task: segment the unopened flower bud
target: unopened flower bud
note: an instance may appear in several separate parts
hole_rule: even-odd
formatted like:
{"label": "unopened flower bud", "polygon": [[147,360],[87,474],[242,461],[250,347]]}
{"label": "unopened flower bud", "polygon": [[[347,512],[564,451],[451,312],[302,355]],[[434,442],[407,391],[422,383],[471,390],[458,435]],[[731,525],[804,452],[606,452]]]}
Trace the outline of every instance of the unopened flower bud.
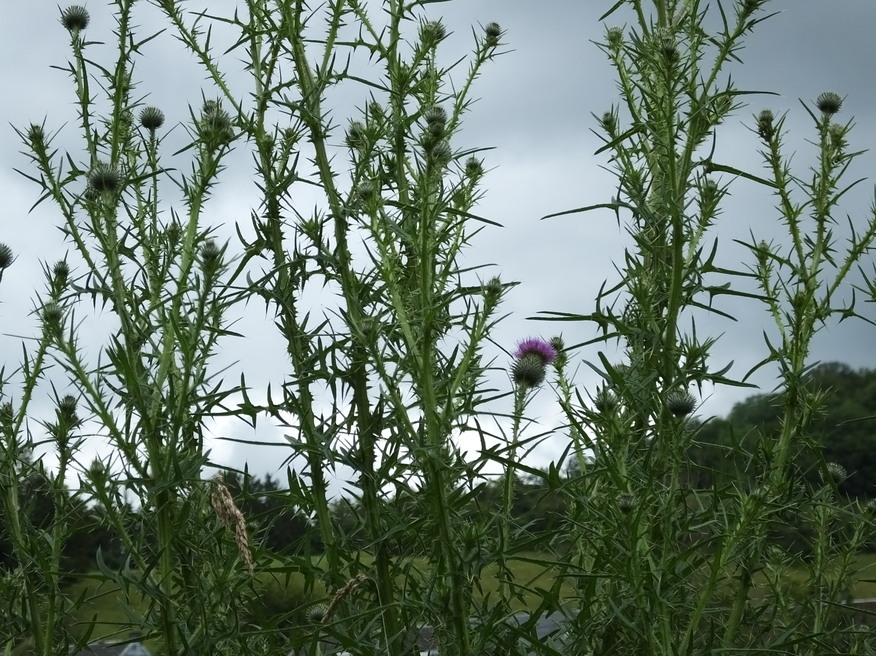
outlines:
{"label": "unopened flower bud", "polygon": [[606,39],[609,47],[613,52],[617,52],[622,48],[624,39],[623,30],[619,27],[610,27],[606,33]]}
{"label": "unopened flower bud", "polygon": [[77,423],[78,419],[76,414],[77,402],[76,398],[71,395],[66,395],[58,401],[57,413],[59,418],[71,424]]}
{"label": "unopened flower bud", "polygon": [[328,608],[325,604],[316,604],[308,610],[308,619],[311,623],[318,624],[324,620],[327,614]]}
{"label": "unopened flower bud", "polygon": [[12,249],[8,245],[4,243],[0,243],[0,271],[1,271],[10,267],[14,260],[14,255]]}
{"label": "unopened flower bud", "polygon": [[757,116],[757,129],[759,136],[765,141],[770,143],[775,135],[774,116],[772,110],[765,109]]}
{"label": "unopened flower bud", "polygon": [[827,115],[832,115],[839,112],[843,103],[843,99],[836,92],[824,92],[817,97],[816,105],[820,111]]}
{"label": "unopened flower bud", "polygon": [[42,319],[45,325],[52,329],[59,328],[64,316],[64,312],[60,305],[54,302],[49,302],[42,309]]}
{"label": "unopened flower bud", "polygon": [[693,411],[696,405],[696,400],[686,389],[679,389],[671,391],[666,400],[666,406],[675,417],[682,417],[688,415]]}
{"label": "unopened flower bud", "polygon": [[27,138],[32,148],[36,150],[45,144],[45,131],[43,125],[31,124],[27,132]]}
{"label": "unopened flower bud", "polygon": [[490,307],[494,307],[499,301],[503,292],[503,286],[500,279],[497,277],[493,277],[484,284],[483,290],[483,294],[486,302]]}
{"label": "unopened flower bud", "polygon": [[356,191],[356,195],[358,199],[364,202],[368,202],[376,197],[377,191],[376,187],[373,182],[366,180],[358,184]]}
{"label": "unopened flower bud", "polygon": [[610,112],[605,112],[600,120],[600,124],[609,136],[615,136],[617,125],[617,118],[614,113],[609,111]]}
{"label": "unopened flower bud", "polygon": [[596,410],[604,415],[612,412],[618,407],[619,402],[616,394],[610,390],[603,387],[599,389],[593,399],[593,403]]}
{"label": "unopened flower bud", "polygon": [[534,354],[528,354],[523,357],[515,361],[512,367],[512,377],[516,384],[529,388],[534,388],[542,383],[546,375],[546,368],[543,360]]}
{"label": "unopened flower bud", "polygon": [[826,462],[826,471],[827,475],[834,483],[839,484],[848,478],[848,474],[845,468],[837,462]]}
{"label": "unopened flower bud", "polygon": [[437,167],[444,167],[452,160],[452,150],[449,143],[446,141],[440,141],[432,147],[430,154],[432,160]]}
{"label": "unopened flower bud", "polygon": [[465,170],[466,174],[469,178],[476,179],[480,177],[483,173],[483,165],[482,161],[472,156],[467,159],[465,163]]}
{"label": "unopened flower bud", "polygon": [[491,22],[485,26],[484,32],[485,34],[485,44],[489,49],[498,46],[500,39],[503,34],[503,31],[497,22]]}
{"label": "unopened flower bud", "polygon": [[220,268],[222,254],[221,250],[216,244],[214,240],[208,239],[202,246],[200,250],[201,263],[204,271],[208,276],[212,276]]}
{"label": "unopened flower bud", "polygon": [[148,106],[141,111],[139,117],[140,124],[146,129],[152,132],[158,129],[163,125],[165,118],[163,112],[156,107]]}
{"label": "unopened flower bud", "polygon": [[624,492],[617,497],[617,508],[624,514],[628,514],[635,510],[637,504],[637,500],[635,496]]}
{"label": "unopened flower bud", "polygon": [[53,267],[53,278],[59,287],[63,288],[66,284],[69,278],[70,270],[68,263],[64,260],[59,260]]}
{"label": "unopened flower bud", "polygon": [[87,28],[90,18],[88,11],[83,6],[77,5],[72,5],[61,11],[60,23],[71,33],[77,33]]}
{"label": "unopened flower bud", "polygon": [[421,43],[427,47],[434,47],[447,37],[447,30],[441,21],[429,21],[421,24],[419,34]]}
{"label": "unopened flower bud", "polygon": [[120,183],[120,176],[118,170],[109,164],[104,162],[97,162],[87,176],[88,187],[93,194],[112,194],[119,190]]}
{"label": "unopened flower bud", "polygon": [[365,144],[366,128],[362,122],[356,121],[352,121],[348,128],[346,136],[346,143],[349,148],[354,150],[362,148]]}

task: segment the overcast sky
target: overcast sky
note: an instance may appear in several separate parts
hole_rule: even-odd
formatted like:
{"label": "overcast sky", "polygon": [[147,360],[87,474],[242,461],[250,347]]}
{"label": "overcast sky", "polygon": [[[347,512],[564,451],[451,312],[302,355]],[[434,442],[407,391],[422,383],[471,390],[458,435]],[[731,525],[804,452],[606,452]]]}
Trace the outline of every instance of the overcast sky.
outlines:
{"label": "overcast sky", "polygon": [[[594,43],[605,31],[596,19],[614,2],[591,0],[459,0],[431,5],[433,18],[441,16],[454,35],[446,44],[448,61],[464,53],[471,43],[471,28],[495,20],[505,29],[509,52],[487,67],[474,92],[479,99],[467,117],[462,138],[466,144],[496,148],[486,154],[485,196],[476,211],[505,227],[481,232],[467,256],[470,263],[495,263],[491,273],[522,282],[508,296],[503,310],[510,314],[493,337],[510,351],[521,337],[564,333],[568,343],[592,337],[590,326],[528,321],[542,311],[591,312],[596,291],[604,280],[616,281],[612,261],[621,258],[626,239],[610,211],[540,221],[546,214],[610,200],[615,185],[604,156],[592,155],[601,143],[592,133],[594,118],[618,102],[612,69]],[[778,96],[750,96],[751,106],[728,120],[719,136],[717,160],[739,168],[759,169],[758,140],[749,130],[753,114],[770,107],[778,114],[788,111],[799,174],[811,162],[811,124],[797,99],[812,100],[822,91],[833,90],[846,97],[841,119],[856,118],[852,147],[872,151],[859,158],[849,178],[874,177],[876,167],[876,79],[872,70],[876,57],[876,3],[872,0],[774,0],[767,8],[780,13],[760,26],[741,55],[745,63],[731,71],[739,89],[774,91]],[[0,241],[10,245],[19,258],[0,286],[0,359],[10,369],[18,363],[20,340],[7,334],[34,334],[34,320],[26,316],[33,304],[43,262],[53,263],[69,249],[56,229],[60,215],[47,203],[28,213],[38,196],[36,187],[12,170],[28,167],[13,127],[44,121],[51,130],[68,123],[57,144],[76,148],[74,95],[68,74],[49,67],[67,62],[69,38],[59,23],[56,1],[7,2],[0,28],[0,84],[6,92],[0,107],[0,184],[5,193],[0,222]],[[201,95],[216,96],[192,58],[166,32],[146,46],[135,72],[139,91],[164,110],[170,125],[187,118],[187,104],[200,105]],[[780,235],[778,219],[770,196],[747,181],[736,181],[717,228],[723,264],[737,265],[746,252],[732,242],[753,232],[758,239]],[[723,334],[714,352],[713,365],[735,362],[731,375],[740,376],[764,356],[762,329],[770,330],[760,307],[725,303],[721,308],[745,315],[742,322],[712,321],[697,326],[700,336]],[[856,366],[875,367],[874,328],[848,322],[824,329],[817,339],[813,360],[840,360]],[[216,222],[231,236],[235,220],[247,220],[255,193],[245,150],[220,184],[211,207]],[[213,443],[215,459],[238,465],[246,457],[255,470],[276,472],[279,449],[248,450],[226,443]],[[109,44],[90,51],[105,64],[112,55],[112,16],[104,2],[88,2],[92,20],[86,37]],[[254,378],[276,362],[278,344],[268,336],[233,355]],[[840,209],[859,226],[865,221],[873,195],[872,179],[853,191]],[[735,389],[710,389],[700,413],[722,415],[748,393]],[[550,390],[542,390],[533,411],[547,427],[558,421]],[[156,10],[142,2],[136,20],[142,36],[163,27]],[[598,361],[596,346],[574,354],[584,386],[595,382],[582,361]],[[255,307],[242,326],[255,330],[267,320]],[[557,440],[537,453],[538,465],[548,461],[562,444]],[[224,424],[216,428],[219,434],[252,437],[241,427]],[[757,379],[767,392],[775,382],[774,373],[764,371]],[[211,12],[220,13],[234,2],[209,2]],[[232,56],[225,61],[232,80],[240,65]],[[188,3],[193,9],[208,5],[204,1]],[[280,439],[276,431],[259,439]],[[497,350],[498,362],[508,359]]]}

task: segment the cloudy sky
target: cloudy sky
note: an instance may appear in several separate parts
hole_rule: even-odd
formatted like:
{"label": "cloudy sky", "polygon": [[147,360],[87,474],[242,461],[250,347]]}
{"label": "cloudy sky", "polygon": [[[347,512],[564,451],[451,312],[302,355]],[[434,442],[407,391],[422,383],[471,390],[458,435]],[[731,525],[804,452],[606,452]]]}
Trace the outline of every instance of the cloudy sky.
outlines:
{"label": "cloudy sky", "polygon": [[[504,309],[510,314],[493,337],[510,350],[521,337],[562,332],[570,343],[593,336],[590,326],[529,321],[542,311],[591,312],[596,291],[604,280],[615,281],[612,261],[621,258],[626,241],[611,212],[593,213],[540,221],[545,214],[611,200],[614,182],[603,156],[593,156],[601,142],[591,133],[597,116],[618,102],[612,70],[592,40],[600,40],[605,28],[596,21],[613,3],[605,0],[459,0],[431,5],[433,17],[441,16],[453,35],[446,45],[448,56],[464,54],[471,44],[471,27],[496,21],[505,29],[509,52],[488,66],[474,91],[480,99],[467,117],[462,138],[467,144],[496,148],[486,154],[485,196],[477,211],[505,227],[481,232],[468,255],[472,263],[495,263],[492,273],[523,282],[508,295]],[[718,158],[732,167],[758,169],[758,140],[747,127],[763,107],[787,113],[798,174],[811,163],[811,124],[797,99],[812,100],[822,91],[833,90],[846,97],[841,118],[855,118],[854,149],[869,150],[854,166],[849,178],[876,177],[876,82],[872,68],[876,58],[876,3],[871,0],[775,0],[766,7],[779,14],[760,26],[741,55],[745,63],[732,70],[739,89],[775,91],[778,95],[750,97],[751,106],[730,119],[719,136]],[[34,322],[27,314],[33,304],[43,262],[53,263],[68,250],[55,226],[60,217],[48,203],[28,212],[38,196],[36,187],[12,170],[28,166],[13,128],[45,120],[51,130],[68,124],[57,144],[77,152],[74,95],[68,75],[51,67],[68,61],[68,36],[59,23],[56,1],[7,2],[0,28],[0,83],[6,92],[0,107],[0,184],[5,193],[0,222],[0,241],[11,246],[19,258],[0,286],[0,362],[13,369],[19,358],[20,335],[34,334]],[[140,91],[165,111],[170,125],[187,118],[187,105],[215,95],[192,60],[167,32],[148,44],[135,72]],[[717,228],[723,264],[737,265],[746,252],[732,241],[747,238],[750,232],[767,240],[782,233],[770,196],[747,181],[736,181]],[[721,335],[712,364],[736,363],[730,374],[740,376],[764,355],[762,331],[767,325],[760,309],[728,302],[722,309],[745,316],[741,322],[712,321],[697,327],[700,335]],[[814,360],[840,360],[856,366],[876,367],[875,328],[848,322],[823,329],[816,342]],[[216,223],[231,235],[235,220],[247,218],[255,192],[245,151],[227,173],[212,205]],[[87,2],[93,20],[86,36],[109,45],[94,47],[91,55],[107,63],[112,54],[112,16],[106,2]],[[277,452],[214,443],[215,459],[238,464],[247,457],[255,470],[276,470]],[[269,369],[277,356],[269,337],[230,357],[255,376]],[[849,194],[840,210],[862,226],[874,196],[871,180]],[[709,390],[701,413],[724,415],[746,392],[721,388]],[[141,36],[163,28],[158,13],[143,1],[136,16]],[[559,421],[549,391],[542,391],[533,410],[545,426]],[[574,354],[583,386],[594,383],[583,361],[597,361],[596,346]],[[216,432],[239,437],[252,436],[239,426],[221,425]],[[209,2],[212,13],[231,13],[233,0]],[[243,323],[254,331],[267,320],[258,310]],[[773,372],[763,371],[757,380],[768,391],[774,383]],[[539,465],[552,457],[559,442],[539,451]],[[225,60],[231,80],[241,66],[232,56]],[[187,5],[194,9],[209,6],[202,0]],[[614,25],[624,21],[620,14],[608,20]]]}

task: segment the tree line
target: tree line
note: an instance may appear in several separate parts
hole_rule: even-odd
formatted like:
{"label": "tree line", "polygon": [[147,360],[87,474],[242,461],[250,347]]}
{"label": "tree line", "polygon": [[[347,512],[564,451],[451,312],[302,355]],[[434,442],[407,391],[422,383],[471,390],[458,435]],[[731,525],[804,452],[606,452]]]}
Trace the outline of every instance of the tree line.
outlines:
{"label": "tree line", "polygon": [[[846,473],[837,483],[840,493],[863,500],[876,498],[876,370],[852,368],[844,364],[832,362],[813,367],[808,376],[822,391],[823,407],[817,408],[814,434],[818,437],[817,448],[801,444],[794,458],[794,468],[803,480],[819,476],[821,462],[837,463]],[[770,435],[780,430],[781,395],[768,393],[753,396],[735,405],[727,417],[690,422],[696,436],[689,452],[689,479],[692,486],[700,488],[747,481],[747,467],[759,434]],[[254,544],[275,555],[319,553],[324,550],[314,518],[289,505],[287,491],[273,475],[254,476],[247,472],[224,470],[223,479],[248,523]],[[575,465],[566,467],[561,474],[525,475],[515,479],[511,515],[518,547],[525,548],[527,540],[555,533],[565,520],[567,499],[561,490],[564,482],[581,474]],[[68,490],[67,516],[63,519],[74,529],[63,550],[64,570],[72,573],[93,570],[98,551],[108,567],[119,567],[126,555],[101,516],[101,509],[78,501],[78,496]],[[23,514],[34,526],[46,528],[52,523],[56,506],[50,472],[37,467],[22,483],[20,504]],[[429,511],[414,489],[401,494],[385,496],[388,514],[396,516],[410,529],[386,535],[389,550],[405,551],[401,544],[429,538],[416,532],[418,521]],[[349,549],[367,549],[371,546],[363,527],[361,505],[354,498],[339,498],[331,506],[335,532]],[[501,476],[458,491],[467,497],[466,513],[493,515],[501,508],[504,482]],[[6,534],[6,518],[0,516],[0,570],[16,565]],[[129,505],[128,510],[134,520],[139,510]]]}

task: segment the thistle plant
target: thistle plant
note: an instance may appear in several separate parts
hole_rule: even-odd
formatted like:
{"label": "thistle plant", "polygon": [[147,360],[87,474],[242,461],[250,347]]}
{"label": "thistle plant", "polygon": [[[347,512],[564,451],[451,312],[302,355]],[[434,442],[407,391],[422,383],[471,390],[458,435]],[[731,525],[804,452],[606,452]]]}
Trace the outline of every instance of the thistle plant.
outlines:
{"label": "thistle plant", "polygon": [[[560,337],[520,341],[509,367],[510,393],[489,388],[491,334],[509,283],[485,268],[461,264],[474,235],[494,223],[477,215],[487,157],[460,137],[478,79],[505,45],[505,31],[494,21],[477,28],[465,59],[449,50],[450,27],[433,13],[433,2],[335,0],[316,7],[299,0],[246,0],[230,15],[210,15],[186,0],[153,0],[169,33],[182,44],[203,84],[183,116],[158,106],[138,84],[135,65],[161,34],[137,34],[137,2],[114,0],[115,60],[97,59],[88,9],[77,5],[61,9],[59,30],[69,38],[68,74],[76,103],[78,143],[61,153],[54,117],[18,130],[39,201],[53,206],[70,253],[44,269],[45,281],[32,306],[35,331],[16,366],[0,371],[0,506],[15,565],[0,577],[3,649],[28,648],[41,655],[74,653],[104,626],[70,619],[99,592],[68,597],[62,550],[82,509],[121,546],[119,563],[96,557],[100,577],[117,586],[126,617],[109,637],[124,640],[135,630],[160,654],[318,654],[328,649],[366,655],[412,653],[420,626],[431,625],[440,655],[545,654],[863,653],[864,642],[842,614],[856,550],[866,542],[873,515],[841,496],[842,468],[823,459],[812,421],[825,397],[809,380],[811,340],[820,326],[858,315],[848,286],[876,237],[876,211],[842,243],[833,232],[853,158],[841,94],[829,90],[805,106],[815,124],[816,163],[807,175],[793,171],[785,150],[784,114],[767,108],[752,118],[767,173],[757,173],[717,161],[715,144],[749,93],[734,87],[727,71],[749,34],[768,17],[769,0],[615,2],[603,16],[630,27],[607,27],[601,47],[618,73],[619,99],[594,120],[618,181],[615,197],[592,209],[611,210],[626,226],[632,244],[618,260],[619,280],[605,286],[588,314],[552,313],[547,318],[591,322],[599,332],[595,340],[568,348]],[[719,303],[727,294],[764,308],[773,322],[762,363],[779,371],[782,423],[777,435],[759,433],[733,446],[749,477],[697,485],[690,454],[708,426],[698,416],[705,386],[750,384],[711,360],[716,337],[701,335],[694,323],[706,313],[731,319]],[[270,493],[305,519],[306,538],[275,553],[266,549],[258,522],[236,501],[230,476],[210,478],[206,437],[218,417],[284,433],[286,489]],[[772,191],[789,241],[768,243],[752,233],[750,268],[724,269],[715,233],[726,196],[743,185],[764,185]],[[217,354],[240,347],[233,325],[257,301],[266,308],[281,346],[275,360],[281,385],[264,386],[248,370],[226,382]],[[250,219],[228,229],[214,223],[212,211],[234,153],[245,151],[252,168]],[[568,450],[543,472],[525,463],[527,454],[556,430],[537,432],[527,413],[554,389],[565,420]],[[560,528],[534,534],[513,515],[524,475],[538,478],[562,503]],[[266,581],[301,579],[304,597],[286,613],[263,613]],[[572,362],[593,347],[604,347],[589,363],[601,379],[592,390],[577,386]],[[52,514],[41,524],[28,511],[31,480],[47,488]],[[537,563],[553,577],[550,583],[517,580],[514,562]],[[7,285],[18,263],[12,246],[0,243],[0,282]],[[502,469],[493,514],[480,507],[497,465]],[[112,448],[89,463],[81,449],[94,435]],[[539,620],[560,615],[564,623],[547,639],[538,632]],[[349,471],[342,502],[333,501],[333,474]],[[873,276],[864,275],[855,291],[876,302]],[[54,471],[33,456],[42,448],[58,456]],[[463,453],[461,436],[479,438],[480,452]],[[244,74],[234,74],[222,54],[244,63]],[[221,31],[232,45],[221,54],[213,37]],[[802,571],[807,580],[795,588],[788,573]]]}
{"label": "thistle plant", "polygon": [[[584,395],[563,379],[558,387],[583,475],[569,491],[574,502],[575,551],[565,567],[579,584],[575,637],[579,653],[694,654],[712,650],[765,649],[812,653],[843,640],[835,605],[860,542],[862,515],[827,489],[800,488],[791,455],[803,448],[818,454],[818,442],[808,429],[822,397],[805,382],[811,342],[817,328],[833,318],[855,316],[854,305],[840,303],[845,279],[872,244],[876,219],[872,214],[860,231],[852,225],[850,243],[844,252],[836,245],[831,228],[837,204],[847,190],[840,181],[855,154],[847,149],[848,125],[834,122],[843,98],[832,92],[821,94],[811,115],[816,125],[818,151],[811,182],[795,176],[782,153],[783,121],[767,110],[758,115],[754,129],[763,141],[768,175],[763,177],[714,160],[721,125],[739,108],[744,92],[733,85],[725,71],[751,31],[767,18],[768,2],[723,3],[719,8],[696,2],[618,2],[603,16],[604,20],[628,8],[631,29],[608,28],[602,47],[618,74],[621,103],[597,120],[618,181],[617,195],[608,203],[575,211],[610,209],[625,223],[634,245],[624,253],[620,281],[604,287],[591,314],[553,313],[552,319],[592,321],[601,333],[591,344],[619,342],[623,349],[623,363],[613,362],[600,351],[598,368],[604,381],[595,392]],[[764,435],[750,458],[751,489],[716,482],[714,489],[696,489],[687,483],[687,453],[697,438],[698,424],[689,419],[698,402],[693,393],[706,383],[738,385],[745,382],[728,378],[729,366],[715,369],[708,359],[716,338],[698,336],[694,321],[705,312],[728,317],[714,300],[730,294],[764,304],[777,326],[779,339],[767,338],[768,357],[755,368],[777,363],[784,405],[781,435]],[[731,190],[729,173],[741,184],[765,184],[778,195],[780,217],[788,228],[791,248],[752,242],[752,271],[719,268],[718,242],[710,233],[719,223],[721,202]],[[756,589],[765,567],[771,537],[792,516],[812,527],[811,594],[803,605],[789,604],[786,591],[774,587],[762,600]]]}

